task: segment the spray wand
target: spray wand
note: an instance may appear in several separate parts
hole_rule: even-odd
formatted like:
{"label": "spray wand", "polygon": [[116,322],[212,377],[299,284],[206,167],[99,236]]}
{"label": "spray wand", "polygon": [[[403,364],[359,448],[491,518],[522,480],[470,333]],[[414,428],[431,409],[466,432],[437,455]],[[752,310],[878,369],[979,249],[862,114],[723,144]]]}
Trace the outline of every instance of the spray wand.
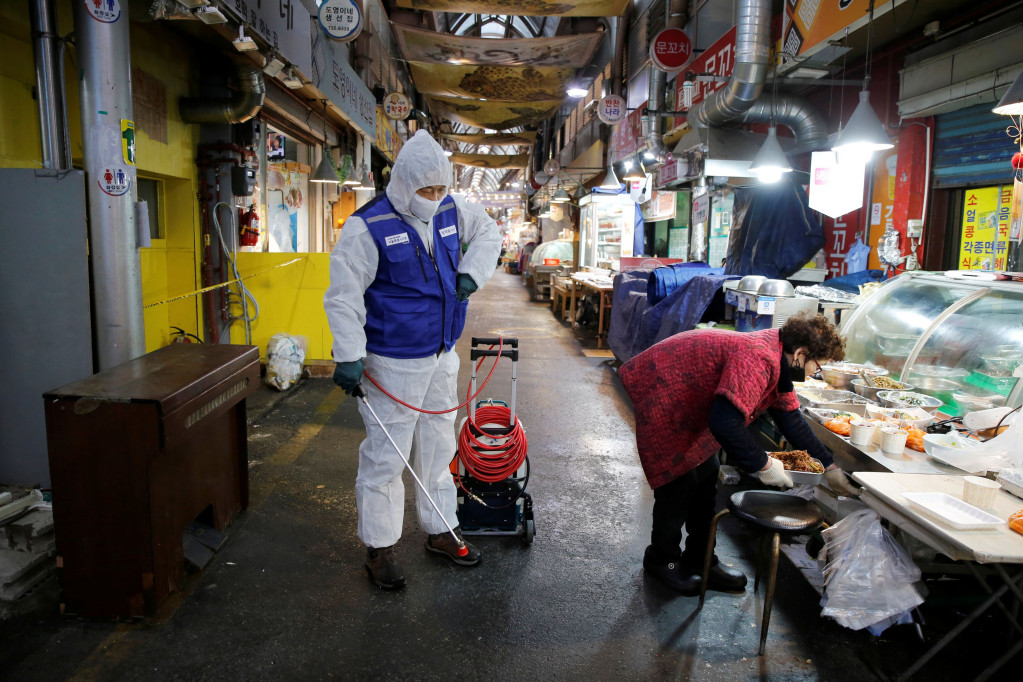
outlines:
{"label": "spray wand", "polygon": [[458,536],[426,489],[409,462],[395,442],[367,400],[367,396],[360,383],[356,385],[352,392],[353,396],[357,397],[367,408],[403,462],[415,481],[442,521],[457,544],[457,550],[458,556],[463,557],[468,555],[468,549],[464,541]]}

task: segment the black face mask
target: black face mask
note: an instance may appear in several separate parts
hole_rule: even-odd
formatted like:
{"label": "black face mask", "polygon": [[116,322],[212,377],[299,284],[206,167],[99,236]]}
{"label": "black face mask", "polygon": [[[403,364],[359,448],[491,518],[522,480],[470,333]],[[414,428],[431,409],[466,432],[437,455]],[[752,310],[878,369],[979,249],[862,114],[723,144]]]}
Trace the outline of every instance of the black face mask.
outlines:
{"label": "black face mask", "polygon": [[804,382],[806,379],[806,375],[805,366],[796,366],[790,365],[789,368],[790,377],[791,381],[795,383]]}

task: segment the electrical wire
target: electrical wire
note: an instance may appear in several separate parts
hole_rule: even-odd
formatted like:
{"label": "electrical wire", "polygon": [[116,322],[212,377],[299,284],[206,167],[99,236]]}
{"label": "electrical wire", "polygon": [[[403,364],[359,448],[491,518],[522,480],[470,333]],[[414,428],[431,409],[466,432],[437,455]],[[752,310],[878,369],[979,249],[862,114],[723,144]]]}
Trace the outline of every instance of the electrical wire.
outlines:
{"label": "electrical wire", "polygon": [[[252,340],[251,323],[259,317],[259,304],[241,279],[236,263],[226,243],[218,217],[218,211],[221,206],[227,207],[231,212],[233,221],[236,208],[226,202],[220,201],[215,204],[212,211],[214,223],[222,250],[231,266],[239,291],[235,296],[242,310],[241,316],[230,316],[229,320],[242,320],[244,324],[245,336],[245,343],[251,345]],[[250,316],[248,303],[251,300],[256,312]],[[228,290],[229,298],[233,294]]]}

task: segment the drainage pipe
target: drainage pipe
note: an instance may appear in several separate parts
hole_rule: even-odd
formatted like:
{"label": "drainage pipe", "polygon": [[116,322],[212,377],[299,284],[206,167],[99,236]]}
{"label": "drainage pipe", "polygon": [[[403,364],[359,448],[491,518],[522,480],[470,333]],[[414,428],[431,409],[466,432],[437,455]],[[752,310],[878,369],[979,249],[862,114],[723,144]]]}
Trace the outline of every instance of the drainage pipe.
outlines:
{"label": "drainage pipe", "polygon": [[145,351],[140,260],[135,223],[136,168],[134,164],[134,137],[129,40],[129,20],[125,2],[118,10],[95,18],[93,3],[76,2],[74,12],[77,53],[80,78],[80,101],[83,157],[88,205],[94,348],[96,369],[102,371],[142,355]]}
{"label": "drainage pipe", "polygon": [[70,159],[64,142],[66,138],[65,129],[62,81],[58,80],[60,72],[57,45],[59,41],[55,11],[52,0],[30,0],[29,5],[36,76],[37,100],[41,132],[42,152],[42,166],[47,169],[64,170],[70,168]]}

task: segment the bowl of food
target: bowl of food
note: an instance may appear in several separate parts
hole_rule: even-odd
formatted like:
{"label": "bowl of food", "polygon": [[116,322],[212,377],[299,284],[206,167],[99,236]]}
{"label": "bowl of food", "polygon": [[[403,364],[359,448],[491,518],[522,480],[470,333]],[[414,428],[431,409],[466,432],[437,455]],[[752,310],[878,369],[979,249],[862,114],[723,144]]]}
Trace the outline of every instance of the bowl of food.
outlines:
{"label": "bowl of food", "polygon": [[918,407],[930,413],[934,412],[943,405],[942,401],[937,398],[921,393],[907,391],[887,390],[878,392],[877,397],[882,406],[896,408],[909,408]]}
{"label": "bowl of food", "polygon": [[867,385],[862,377],[853,379],[851,383],[854,391],[858,394],[866,398],[877,401],[877,392],[884,390],[907,390],[912,391],[915,387],[906,383],[897,381],[888,376],[883,376],[871,377],[867,375],[871,382],[871,385]]}
{"label": "bowl of food", "polygon": [[910,428],[923,429],[935,420],[934,416],[926,410],[919,408],[897,408],[868,405],[866,409],[867,416],[872,419],[877,419],[889,422],[896,422],[904,428]]}
{"label": "bowl of food", "polygon": [[823,477],[824,467],[820,461],[811,457],[808,452],[800,450],[794,451],[772,452],[766,453],[771,457],[780,461],[796,485],[817,485]]}
{"label": "bowl of food", "polygon": [[822,377],[828,384],[837,389],[853,391],[852,381],[860,376],[862,371],[872,378],[878,376],[885,376],[889,374],[888,370],[872,365],[842,362],[825,364],[821,368]]}

